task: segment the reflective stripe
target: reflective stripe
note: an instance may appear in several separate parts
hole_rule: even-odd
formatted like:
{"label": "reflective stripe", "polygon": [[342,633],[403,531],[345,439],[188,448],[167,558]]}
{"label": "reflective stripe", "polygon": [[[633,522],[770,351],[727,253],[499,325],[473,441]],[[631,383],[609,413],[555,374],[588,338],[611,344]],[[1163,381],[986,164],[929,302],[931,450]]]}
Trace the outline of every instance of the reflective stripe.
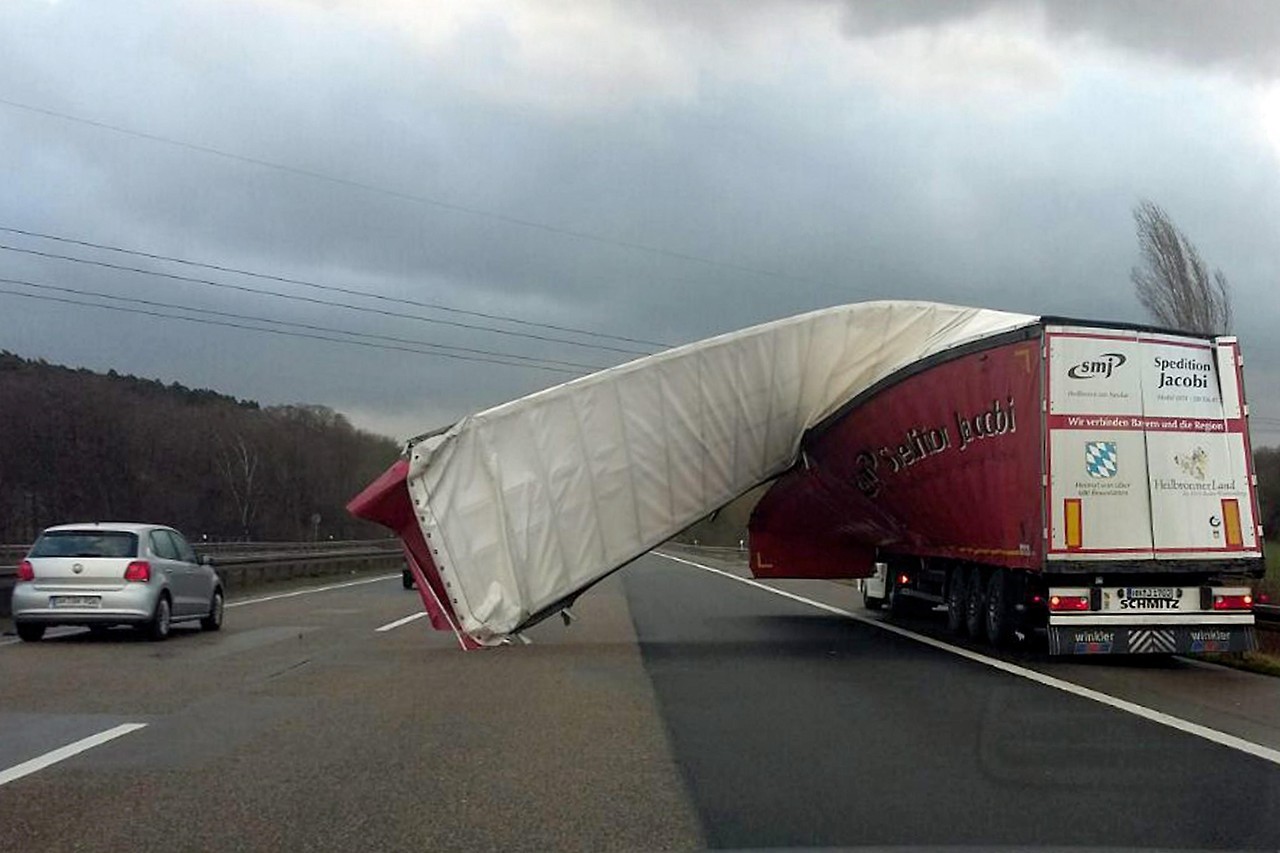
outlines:
{"label": "reflective stripe", "polygon": [[1223,498],[1222,506],[1226,544],[1230,547],[1235,548],[1243,548],[1243,540],[1240,507],[1238,499],[1230,498]]}
{"label": "reflective stripe", "polygon": [[1064,499],[1064,520],[1065,544],[1068,549],[1077,549],[1082,547],[1082,500],[1078,498]]}

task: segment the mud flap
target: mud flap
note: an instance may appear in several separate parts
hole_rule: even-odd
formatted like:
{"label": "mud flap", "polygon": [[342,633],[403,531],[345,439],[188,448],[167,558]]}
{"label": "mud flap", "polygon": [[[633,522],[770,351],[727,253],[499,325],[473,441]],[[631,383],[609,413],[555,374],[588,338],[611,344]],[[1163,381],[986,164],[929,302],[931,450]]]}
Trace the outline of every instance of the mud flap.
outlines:
{"label": "mud flap", "polygon": [[1178,626],[1067,626],[1055,625],[1048,628],[1049,651],[1051,655],[1118,654],[1196,654],[1214,652],[1236,652],[1253,651],[1258,648],[1254,626],[1220,625],[1192,627]]}

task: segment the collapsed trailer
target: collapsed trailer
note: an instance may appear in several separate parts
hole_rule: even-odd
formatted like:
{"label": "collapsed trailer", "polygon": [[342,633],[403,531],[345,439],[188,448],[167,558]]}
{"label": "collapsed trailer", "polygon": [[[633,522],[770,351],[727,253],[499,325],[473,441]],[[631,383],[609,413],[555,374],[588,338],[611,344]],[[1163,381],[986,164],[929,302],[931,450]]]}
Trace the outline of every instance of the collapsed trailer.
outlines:
{"label": "collapsed trailer", "polygon": [[454,631],[464,647],[495,644],[568,606],[588,587],[751,488],[772,481],[750,524],[751,570],[759,578],[864,578],[868,605],[887,604],[895,613],[945,604],[951,627],[1001,643],[1017,632],[1044,630],[1054,653],[1227,651],[1254,647],[1247,579],[1263,570],[1238,344],[1131,327],[1079,323],[931,303],[890,301],[838,307],[769,323],[646,357],[495,407],[410,443],[404,458],[351,502],[349,510],[397,532],[433,627]]}

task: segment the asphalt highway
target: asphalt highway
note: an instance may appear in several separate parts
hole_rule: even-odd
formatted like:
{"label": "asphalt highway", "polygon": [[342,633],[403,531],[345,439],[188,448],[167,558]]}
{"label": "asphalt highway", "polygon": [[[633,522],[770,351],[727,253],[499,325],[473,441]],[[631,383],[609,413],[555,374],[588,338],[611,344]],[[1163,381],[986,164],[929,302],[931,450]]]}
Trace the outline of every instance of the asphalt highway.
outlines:
{"label": "asphalt highway", "polygon": [[219,634],[183,628],[159,645],[118,630],[101,639],[73,630],[35,645],[0,640],[0,850],[624,850],[916,846],[1276,849],[1280,841],[1280,680],[1175,660],[1059,664],[1031,650],[995,656],[978,646],[955,645],[927,618],[895,631],[859,610],[848,587],[818,582],[749,586],[735,565],[684,553],[685,563],[650,554],[581,598],[572,626],[552,619],[528,631],[529,644],[468,653],[418,619],[416,595],[401,589],[398,576],[238,599]]}

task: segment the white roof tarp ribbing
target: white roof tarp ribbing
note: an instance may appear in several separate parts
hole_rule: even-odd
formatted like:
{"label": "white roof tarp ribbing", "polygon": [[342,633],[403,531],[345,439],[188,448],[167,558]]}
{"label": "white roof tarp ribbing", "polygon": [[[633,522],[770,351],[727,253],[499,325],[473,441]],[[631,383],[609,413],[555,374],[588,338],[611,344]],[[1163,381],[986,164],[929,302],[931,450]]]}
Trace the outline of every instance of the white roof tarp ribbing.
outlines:
{"label": "white roof tarp ribbing", "polygon": [[793,465],[805,431],[877,381],[916,361],[957,346],[1035,323],[1033,316],[923,302],[880,301],[824,309],[704,340],[608,369],[475,414],[411,448],[408,485],[416,513],[463,630],[481,643],[496,643],[536,614],[640,555],[752,487]]}

